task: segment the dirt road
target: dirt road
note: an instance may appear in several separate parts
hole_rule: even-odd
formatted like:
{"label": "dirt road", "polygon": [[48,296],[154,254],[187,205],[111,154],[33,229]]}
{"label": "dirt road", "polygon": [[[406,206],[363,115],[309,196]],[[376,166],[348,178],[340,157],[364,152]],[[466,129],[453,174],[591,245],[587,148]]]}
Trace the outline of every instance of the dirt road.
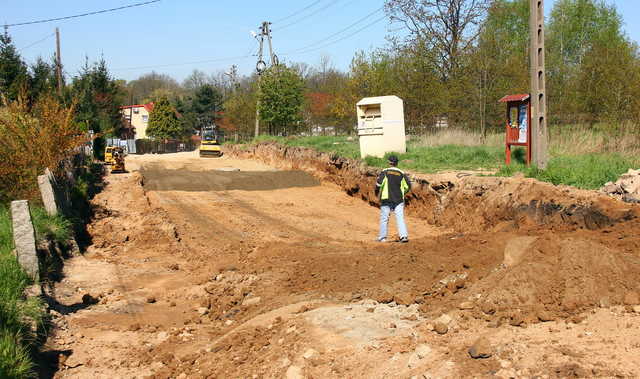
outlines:
{"label": "dirt road", "polygon": [[[628,234],[629,225],[598,231],[575,230],[561,233],[542,229],[465,235],[429,225],[417,218],[409,218],[411,243],[375,243],[378,209],[300,171],[278,171],[255,161],[231,159],[199,159],[192,153],[127,157],[129,173],[108,175],[106,189],[93,200],[97,215],[90,227],[93,243],[85,255],[66,262],[64,280],[56,286],[56,298],[63,305],[53,318],[57,326],[47,345],[51,356],[57,357],[55,377],[260,378],[366,378],[493,377],[640,376],[640,317],[634,310],[640,261],[637,251],[639,238]],[[481,336],[487,340],[473,351],[487,358],[472,359],[468,350]]]}

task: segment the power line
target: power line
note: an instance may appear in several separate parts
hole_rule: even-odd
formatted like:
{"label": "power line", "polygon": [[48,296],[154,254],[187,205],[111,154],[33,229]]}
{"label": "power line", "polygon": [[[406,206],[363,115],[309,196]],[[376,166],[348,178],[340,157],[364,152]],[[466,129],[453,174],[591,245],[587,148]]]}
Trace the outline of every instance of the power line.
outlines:
{"label": "power line", "polygon": [[275,21],[274,22],[274,23],[278,23],[284,21],[301,13],[311,8],[322,1],[324,0],[316,0],[307,6],[299,10],[294,12],[289,15]]}
{"label": "power line", "polygon": [[334,5],[340,1],[342,0],[333,0],[324,6],[318,9],[303,17],[283,26],[276,29],[275,28],[276,31],[284,29],[297,24],[309,18]]}
{"label": "power line", "polygon": [[25,22],[10,24],[5,24],[4,26],[5,28],[10,27],[28,25],[35,24],[44,23],[82,17],[92,15],[110,12],[130,8],[142,6],[154,3],[160,2],[162,0],[153,0],[129,5],[113,8],[97,11],[80,14],[69,16],[40,20]]}
{"label": "power line", "polygon": [[381,7],[359,19],[353,23],[346,27],[324,38],[304,47],[296,49],[287,54],[303,51],[314,47],[337,36],[354,27],[370,18],[372,16],[381,11],[385,7]]}
{"label": "power line", "polygon": [[160,65],[144,66],[121,68],[112,69],[112,71],[124,71],[131,70],[150,69],[159,68],[180,66],[196,64],[209,63],[227,61],[246,59],[251,57],[251,54],[247,55],[232,57],[217,58],[205,60],[187,62],[166,64]]}
{"label": "power line", "polygon": [[43,42],[52,37],[56,34],[54,33],[50,33],[52,34],[49,34],[43,38],[32,43],[26,46],[19,49],[17,50],[20,51],[21,51],[29,48]]}
{"label": "power line", "polygon": [[351,33],[338,39],[325,44],[318,47],[307,49],[302,49],[302,51],[296,51],[289,53],[283,55],[304,54],[322,49],[328,46],[338,43],[351,37],[376,24],[385,19],[387,16],[383,16],[366,25],[359,29],[358,29]]}

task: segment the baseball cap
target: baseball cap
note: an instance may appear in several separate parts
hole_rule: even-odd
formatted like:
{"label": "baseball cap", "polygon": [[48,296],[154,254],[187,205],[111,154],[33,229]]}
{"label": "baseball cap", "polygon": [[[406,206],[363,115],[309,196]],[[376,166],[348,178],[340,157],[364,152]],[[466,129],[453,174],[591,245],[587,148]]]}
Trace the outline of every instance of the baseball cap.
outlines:
{"label": "baseball cap", "polygon": [[397,156],[395,155],[390,155],[388,158],[388,162],[392,164],[398,164],[399,160]]}

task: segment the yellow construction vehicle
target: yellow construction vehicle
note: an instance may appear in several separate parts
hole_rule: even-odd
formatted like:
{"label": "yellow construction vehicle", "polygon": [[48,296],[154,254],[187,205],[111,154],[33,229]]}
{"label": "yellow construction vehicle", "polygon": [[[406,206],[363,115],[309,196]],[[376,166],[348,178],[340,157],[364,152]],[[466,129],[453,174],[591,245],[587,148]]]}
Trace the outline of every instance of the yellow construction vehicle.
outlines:
{"label": "yellow construction vehicle", "polygon": [[118,172],[122,173],[126,172],[125,165],[125,160],[124,153],[122,148],[115,148],[117,149],[113,151],[112,155],[112,159],[113,163],[112,162],[111,172],[114,173]]}
{"label": "yellow construction vehicle", "polygon": [[107,146],[105,150],[104,159],[105,164],[112,164],[114,163],[113,156],[113,152],[117,149],[121,149],[121,148],[114,146]]}
{"label": "yellow construction vehicle", "polygon": [[199,153],[200,157],[211,156],[218,157],[222,156],[222,153],[220,144],[223,136],[221,131],[216,128],[216,126],[211,126],[207,127],[204,127],[201,132],[201,144],[199,149]]}

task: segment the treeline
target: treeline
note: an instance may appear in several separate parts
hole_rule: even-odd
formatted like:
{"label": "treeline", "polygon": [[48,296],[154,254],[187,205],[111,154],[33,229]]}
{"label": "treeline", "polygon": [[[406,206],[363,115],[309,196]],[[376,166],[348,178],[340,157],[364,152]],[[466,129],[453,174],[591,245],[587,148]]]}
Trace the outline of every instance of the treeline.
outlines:
{"label": "treeline", "polygon": [[[529,0],[449,0],[436,3],[411,0],[386,0],[385,7],[389,20],[403,28],[402,36],[390,36],[387,46],[370,51],[356,53],[347,72],[335,69],[327,56],[315,67],[301,62],[275,68],[263,75],[260,87],[257,75],[238,77],[235,71],[208,76],[197,70],[181,84],[168,76],[152,73],[127,84],[137,100],[152,100],[161,96],[169,98],[179,112],[189,108],[199,88],[210,87],[216,91],[215,109],[220,113],[217,121],[233,135],[253,136],[257,99],[261,100],[261,133],[285,135],[292,134],[354,133],[355,103],[363,97],[395,94],[405,101],[406,122],[409,133],[422,134],[439,125],[473,129],[482,133],[503,128],[504,108],[498,101],[503,95],[529,92]],[[640,119],[640,57],[638,47],[624,32],[621,16],[614,5],[601,0],[558,0],[554,4],[546,25],[547,84],[549,117],[552,125],[580,124],[599,128],[612,129],[636,125]]]}

